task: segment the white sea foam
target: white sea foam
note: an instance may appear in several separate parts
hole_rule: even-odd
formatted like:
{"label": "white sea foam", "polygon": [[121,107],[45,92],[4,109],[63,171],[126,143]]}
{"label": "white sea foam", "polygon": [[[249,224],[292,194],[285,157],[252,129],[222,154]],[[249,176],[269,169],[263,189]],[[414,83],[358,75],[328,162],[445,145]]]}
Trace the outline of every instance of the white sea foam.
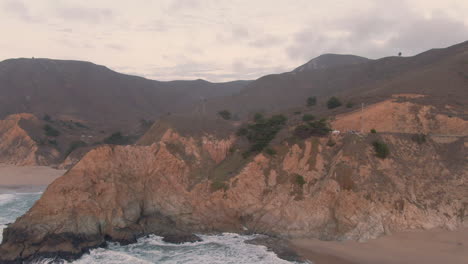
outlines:
{"label": "white sea foam", "polygon": [[6,193],[8,194],[0,194],[0,206],[1,206],[13,201],[15,199],[16,195],[14,194]]}
{"label": "white sea foam", "polygon": [[256,263],[281,264],[290,262],[280,259],[272,252],[268,251],[266,247],[247,244],[244,242],[256,236],[242,236],[237,234],[225,233],[225,234],[213,236],[199,235],[204,241],[192,243],[186,243],[177,245],[163,242],[161,237],[155,236],[151,236],[139,239],[137,243],[126,246],[119,246],[116,244],[112,244],[106,249],[95,249],[72,264],[95,263],[93,264],[104,263],[118,264],[129,263],[141,264],[154,263],[174,264],[191,263],[218,264],[245,264]]}
{"label": "white sea foam", "polygon": [[[154,235],[139,239],[136,243],[125,246],[121,246],[115,243],[110,243],[108,248],[101,248],[95,249],[78,260],[73,262],[73,264],[145,264],[153,263],[172,264],[187,264],[192,263],[215,264],[245,264],[256,263],[281,264],[290,263],[277,257],[274,253],[269,251],[263,246],[247,244],[244,242],[256,236],[244,236],[236,234],[226,233],[221,235],[199,235],[204,241],[192,243],[176,244],[165,243],[162,238]],[[0,240],[1,238],[1,230],[6,227],[7,223],[14,222],[16,218],[26,212],[40,196],[41,193],[16,193],[12,194],[0,194]],[[51,259],[38,262],[42,264],[55,262]]]}

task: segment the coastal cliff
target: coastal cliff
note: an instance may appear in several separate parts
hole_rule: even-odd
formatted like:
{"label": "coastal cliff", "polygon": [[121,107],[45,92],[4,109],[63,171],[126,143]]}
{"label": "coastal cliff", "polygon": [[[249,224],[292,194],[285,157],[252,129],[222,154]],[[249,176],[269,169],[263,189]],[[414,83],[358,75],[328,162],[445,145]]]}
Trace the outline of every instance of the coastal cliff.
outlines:
{"label": "coastal cliff", "polygon": [[[442,141],[437,135],[425,137],[424,142],[415,138],[414,133],[423,127],[419,125],[415,131],[403,133],[382,130],[375,134],[344,133],[322,137],[312,137],[307,139],[287,138],[272,146],[276,155],[261,153],[244,158],[236,144],[237,136],[222,137],[208,133],[198,136],[185,135],[170,127],[157,124],[134,146],[102,146],[90,151],[70,170],[51,184],[37,203],[24,215],[6,229],[0,250],[2,264],[50,256],[76,258],[89,249],[103,245],[105,241],[134,242],[138,237],[150,234],[160,235],[174,241],[192,241],[197,239],[192,233],[238,232],[243,233],[262,233],[284,237],[312,237],[324,240],[366,240],[397,231],[440,227],[452,229],[468,224],[468,173],[466,160],[468,140],[466,133],[467,121],[458,118],[450,132],[458,135]],[[376,140],[387,142],[391,154],[385,159],[377,158],[372,144]],[[353,116],[346,116],[334,122],[346,121]],[[393,122],[400,122],[397,117]]]}

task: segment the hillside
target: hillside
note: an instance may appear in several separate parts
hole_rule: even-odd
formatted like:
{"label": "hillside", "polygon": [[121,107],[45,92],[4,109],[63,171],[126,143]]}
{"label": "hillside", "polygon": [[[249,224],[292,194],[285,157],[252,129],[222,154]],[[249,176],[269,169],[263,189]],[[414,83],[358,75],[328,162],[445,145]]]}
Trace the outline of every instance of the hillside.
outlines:
{"label": "hillside", "polygon": [[[468,103],[468,41],[448,48],[431,50],[412,57],[389,57],[376,60],[357,59],[361,63],[349,63],[349,58],[356,59],[347,55],[333,55],[334,67],[319,66],[310,68],[306,71],[298,71],[302,66],[294,71],[281,74],[264,76],[251,83],[238,94],[208,100],[206,107],[208,113],[214,114],[221,110],[226,109],[242,117],[261,111],[268,112],[276,111],[282,112],[306,105],[306,98],[313,96],[317,97],[317,105],[312,109],[319,115],[328,115],[351,110],[343,107],[331,111],[326,108],[326,102],[330,96],[338,96],[344,104],[351,102],[356,108],[362,104],[370,104],[389,98],[393,94],[406,93],[427,95],[422,101],[431,104],[436,104],[440,107],[450,104],[455,112],[466,117],[465,107]],[[311,60],[319,63],[321,57]]]}
{"label": "hillside", "polygon": [[115,72],[105,67],[88,62],[44,59],[12,59],[0,62],[0,119],[15,113],[31,113],[40,118],[46,114],[56,119],[80,121],[91,127],[95,126],[120,128],[132,124],[136,124],[142,119],[154,119],[169,112],[177,112],[188,109],[203,98],[208,98],[236,93],[249,82],[241,81],[215,84],[200,80],[190,81],[158,82],[135,76],[126,75]]}

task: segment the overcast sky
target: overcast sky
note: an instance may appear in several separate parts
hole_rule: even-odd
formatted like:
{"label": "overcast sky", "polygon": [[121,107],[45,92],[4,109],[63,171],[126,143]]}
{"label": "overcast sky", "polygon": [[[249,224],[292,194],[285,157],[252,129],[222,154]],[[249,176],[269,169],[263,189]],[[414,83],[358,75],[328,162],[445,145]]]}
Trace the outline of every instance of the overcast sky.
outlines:
{"label": "overcast sky", "polygon": [[345,1],[283,0],[108,0],[0,0],[0,60],[19,57],[40,57],[83,60],[105,65],[114,70],[160,80],[203,78],[212,81],[225,81],[237,79],[254,79],[266,74],[288,71],[323,53],[335,53],[352,54],[373,58],[395,55],[400,51],[407,57],[434,47],[445,47],[468,39],[468,0],[349,0]]}

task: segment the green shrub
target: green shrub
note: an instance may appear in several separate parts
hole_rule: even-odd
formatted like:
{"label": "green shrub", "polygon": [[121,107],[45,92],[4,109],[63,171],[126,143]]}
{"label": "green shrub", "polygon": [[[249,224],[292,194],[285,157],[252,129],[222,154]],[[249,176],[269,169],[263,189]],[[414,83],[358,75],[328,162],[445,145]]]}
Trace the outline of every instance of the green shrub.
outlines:
{"label": "green shrub", "polygon": [[263,122],[264,120],[264,116],[260,113],[256,113],[254,116],[254,122]]}
{"label": "green shrub", "polygon": [[374,134],[378,132],[374,129],[371,129],[370,132]]}
{"label": "green shrub", "polygon": [[412,140],[421,145],[422,144],[426,142],[426,135],[424,134],[416,134],[412,136]]}
{"label": "green shrub", "polygon": [[58,137],[60,134],[60,132],[48,124],[44,125],[43,129],[45,132],[46,136],[51,137]]}
{"label": "green shrub", "polygon": [[80,128],[89,129],[89,127],[85,125],[80,122],[73,122],[75,126]]}
{"label": "green shrub", "polygon": [[315,116],[314,116],[310,114],[304,114],[302,118],[302,120],[306,122],[311,121],[315,119]]}
{"label": "green shrub", "polygon": [[311,97],[308,97],[307,100],[307,106],[311,107],[312,106],[316,105],[317,100],[315,96]]}
{"label": "green shrub", "polygon": [[116,132],[111,135],[103,140],[103,141],[105,144],[118,145],[125,145],[130,143],[130,137],[122,135],[121,132]]}
{"label": "green shrub", "polygon": [[308,122],[307,125],[303,124],[296,127],[294,131],[294,135],[302,139],[304,139],[308,138],[312,136],[324,136],[328,134],[331,130],[328,123],[327,123],[326,119],[322,119],[317,121],[312,122]]}
{"label": "green shrub", "polygon": [[330,98],[327,102],[327,107],[330,109],[336,108],[342,105],[341,101],[338,98],[334,96]]}
{"label": "green shrub", "polygon": [[277,153],[274,149],[270,148],[266,148],[265,151],[265,153],[271,156],[273,156],[277,154]]}
{"label": "green shrub", "polygon": [[218,114],[219,115],[224,119],[226,120],[230,120],[231,118],[231,113],[227,110],[221,110],[223,111],[219,111]]}
{"label": "green shrub", "polygon": [[294,115],[299,115],[303,112],[299,111],[296,111],[295,110]]}
{"label": "green shrub", "polygon": [[303,186],[306,182],[303,176],[298,174],[296,174],[295,177],[295,183],[301,187],[303,187]]}
{"label": "green shrub", "polygon": [[43,120],[47,122],[50,122],[52,120],[50,116],[47,114],[46,113],[43,117]]}
{"label": "green shrub", "polygon": [[266,147],[267,147],[271,140],[273,140],[276,135],[286,123],[287,120],[285,116],[281,115],[275,115],[267,119],[263,118],[263,116],[260,118],[256,118],[256,122],[245,127],[238,130],[237,135],[241,136],[245,136],[248,140],[250,144],[250,149],[242,156],[247,157],[251,153],[257,153],[262,151]]}
{"label": "green shrub", "polygon": [[330,138],[327,143],[327,146],[332,147],[336,145],[336,142],[331,138]]}
{"label": "green shrub", "polygon": [[242,127],[237,131],[236,135],[239,136],[246,136],[248,133],[248,129],[244,127]]}
{"label": "green shrub", "polygon": [[388,145],[383,142],[377,140],[373,142],[374,149],[376,153],[376,156],[382,159],[385,159],[390,153],[390,151]]}
{"label": "green shrub", "polygon": [[226,183],[219,181],[213,181],[211,184],[211,190],[214,191],[212,192],[217,191],[222,189],[223,191],[227,191],[229,187]]}
{"label": "green shrub", "polygon": [[349,101],[346,105],[347,108],[352,108],[354,105],[354,103],[350,102]]}
{"label": "green shrub", "polygon": [[48,140],[48,143],[51,145],[57,146],[57,144],[58,144],[56,140],[55,139],[53,140]]}

